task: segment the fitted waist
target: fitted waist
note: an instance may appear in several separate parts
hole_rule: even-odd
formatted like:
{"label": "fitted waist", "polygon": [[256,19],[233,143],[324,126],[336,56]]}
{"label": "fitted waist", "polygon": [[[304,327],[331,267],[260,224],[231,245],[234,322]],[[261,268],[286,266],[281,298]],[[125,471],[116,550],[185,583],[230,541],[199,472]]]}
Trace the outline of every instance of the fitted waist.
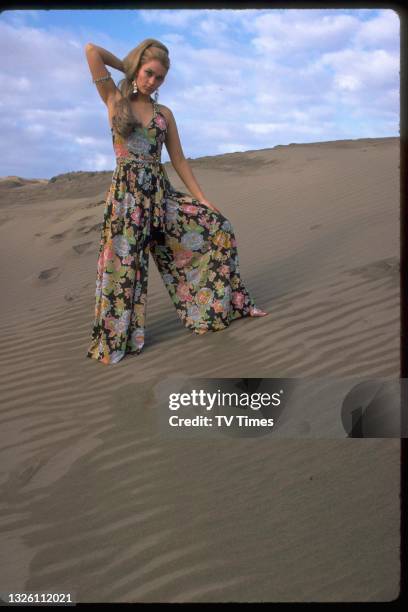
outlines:
{"label": "fitted waist", "polygon": [[127,163],[144,165],[149,164],[161,165],[162,163],[158,156],[143,156],[137,155],[131,156],[127,155],[125,156],[117,156],[116,159],[117,163]]}

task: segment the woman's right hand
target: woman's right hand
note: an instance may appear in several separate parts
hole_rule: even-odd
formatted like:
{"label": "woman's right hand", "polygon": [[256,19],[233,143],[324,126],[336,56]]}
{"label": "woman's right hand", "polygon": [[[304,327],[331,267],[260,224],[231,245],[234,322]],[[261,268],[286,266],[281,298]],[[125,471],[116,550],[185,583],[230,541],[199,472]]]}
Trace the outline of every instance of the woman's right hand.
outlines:
{"label": "woman's right hand", "polygon": [[219,212],[222,212],[218,210],[213,203],[209,201],[209,200],[205,198],[200,200],[199,201],[199,202],[204,204],[208,207],[215,212],[221,213]]}

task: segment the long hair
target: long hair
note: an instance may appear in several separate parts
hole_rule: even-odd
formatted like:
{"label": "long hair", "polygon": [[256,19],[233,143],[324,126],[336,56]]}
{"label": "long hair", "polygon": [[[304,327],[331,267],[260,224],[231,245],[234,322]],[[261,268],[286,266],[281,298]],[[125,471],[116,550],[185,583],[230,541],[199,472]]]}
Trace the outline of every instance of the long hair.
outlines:
{"label": "long hair", "polygon": [[158,60],[167,71],[170,66],[168,47],[156,39],[148,38],[141,42],[138,46],[131,50],[122,61],[125,77],[118,82],[118,88],[121,92],[122,98],[115,103],[115,111],[112,120],[113,128],[122,138],[127,138],[136,127],[142,127],[142,122],[136,119],[130,105],[130,101],[134,96],[132,82],[142,65],[152,60]]}

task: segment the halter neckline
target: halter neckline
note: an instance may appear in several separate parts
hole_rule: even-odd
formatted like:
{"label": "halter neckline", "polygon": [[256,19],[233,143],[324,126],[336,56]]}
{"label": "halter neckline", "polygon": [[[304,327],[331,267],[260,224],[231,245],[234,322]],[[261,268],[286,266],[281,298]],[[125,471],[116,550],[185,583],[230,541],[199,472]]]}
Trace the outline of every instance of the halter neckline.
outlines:
{"label": "halter neckline", "polygon": [[[157,108],[157,104],[155,100],[151,100],[153,105],[153,115],[147,126],[140,126],[143,130],[147,130],[156,117],[158,113],[160,113]],[[113,127],[111,127],[110,129],[112,133],[113,131]]]}

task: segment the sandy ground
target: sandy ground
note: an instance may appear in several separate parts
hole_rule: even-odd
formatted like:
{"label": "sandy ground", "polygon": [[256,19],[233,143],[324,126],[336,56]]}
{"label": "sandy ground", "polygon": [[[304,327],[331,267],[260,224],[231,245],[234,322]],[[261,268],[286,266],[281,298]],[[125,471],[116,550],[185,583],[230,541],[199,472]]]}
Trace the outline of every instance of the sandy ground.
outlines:
{"label": "sandy ground", "polygon": [[[198,336],[184,328],[151,258],[144,352],[109,367],[86,357],[93,319],[97,253],[105,196],[113,172],[80,172],[60,175],[51,181],[5,177],[0,180],[1,281],[2,291],[0,492],[1,496],[0,599],[12,592],[70,592],[76,601],[137,602],[315,601],[389,601],[399,593],[400,447],[399,439],[277,439],[272,436],[170,439],[158,426],[157,386],[182,378],[289,377],[399,377],[399,138],[375,138],[282,146],[191,160],[191,166],[205,193],[232,222],[237,240],[242,279],[268,317],[236,320],[225,330]],[[187,191],[169,164],[165,165],[174,187]]]}

